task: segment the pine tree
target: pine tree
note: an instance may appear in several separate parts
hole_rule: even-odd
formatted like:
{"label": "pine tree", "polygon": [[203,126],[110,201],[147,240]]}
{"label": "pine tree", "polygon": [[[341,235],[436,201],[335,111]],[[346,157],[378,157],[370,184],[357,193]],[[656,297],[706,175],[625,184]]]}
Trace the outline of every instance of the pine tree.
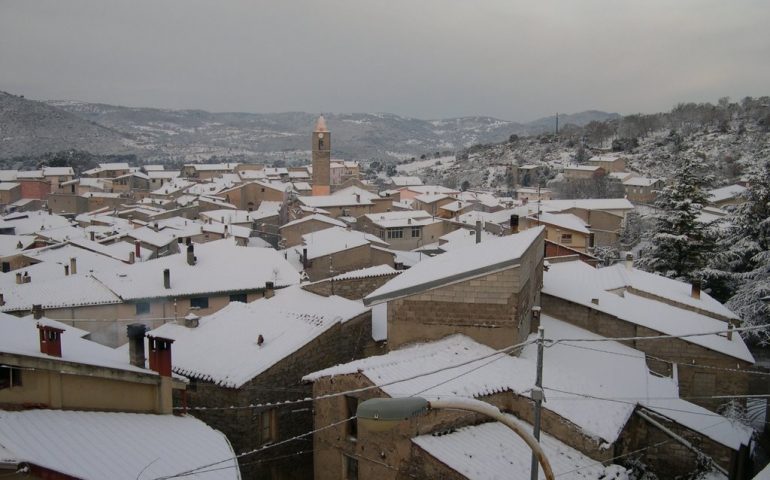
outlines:
{"label": "pine tree", "polygon": [[[764,325],[770,323],[770,308],[760,299],[770,295],[770,162],[766,162],[750,172],[748,189],[745,193],[745,202],[735,209],[731,226],[725,230],[720,239],[718,252],[711,263],[711,267],[707,272],[708,283],[721,286],[729,308],[741,317],[748,326]],[[751,332],[746,336],[765,343],[770,343],[770,331]]]}
{"label": "pine tree", "polygon": [[641,268],[672,278],[685,281],[701,278],[709,255],[713,250],[713,236],[710,226],[699,221],[699,214],[707,202],[707,195],[703,187],[711,180],[711,175],[699,174],[699,165],[696,159],[684,157],[669,183],[661,192],[656,202],[659,212],[655,217],[656,227],[651,239],[651,246],[639,262]]}

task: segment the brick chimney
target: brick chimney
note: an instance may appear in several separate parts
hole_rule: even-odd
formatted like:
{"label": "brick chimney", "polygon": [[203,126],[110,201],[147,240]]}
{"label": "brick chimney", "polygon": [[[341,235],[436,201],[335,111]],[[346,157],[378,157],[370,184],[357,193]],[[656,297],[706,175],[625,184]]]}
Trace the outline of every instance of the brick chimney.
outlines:
{"label": "brick chimney", "polygon": [[481,221],[477,219],[475,226],[475,242],[476,244],[481,243]]}
{"label": "brick chimney", "polygon": [[39,331],[40,348],[40,352],[51,356],[60,357],[62,356],[61,335],[65,330],[37,323],[37,327]]}
{"label": "brick chimney", "polygon": [[90,231],[89,234],[90,241],[95,241],[95,233],[94,231]]}
{"label": "brick chimney", "polygon": [[265,287],[264,298],[272,298],[274,295],[274,282],[270,281],[269,281],[265,283]]}
{"label": "brick chimney", "polygon": [[196,264],[196,258],[194,254],[194,245],[190,243],[187,247],[186,256],[186,260],[188,265],[192,266]]}
{"label": "brick chimney", "polygon": [[144,340],[147,329],[146,325],[139,323],[135,323],[127,325],[127,334],[129,341],[129,355],[131,365],[141,368],[146,368],[145,363],[145,345]]}
{"label": "brick chimney", "polygon": [[170,269],[164,269],[163,272],[163,281],[164,287],[165,289],[169,289],[171,288]]}
{"label": "brick chimney", "polygon": [[699,279],[693,279],[691,283],[691,297],[695,299],[700,299],[701,293],[701,280]]}
{"label": "brick chimney", "polygon": [[147,337],[149,341],[149,363],[150,369],[157,372],[162,376],[171,377],[172,369],[171,344],[175,341],[171,339],[159,337],[148,336]]}
{"label": "brick chimney", "polygon": [[625,266],[626,270],[631,271],[633,268],[633,254],[631,253],[627,253],[625,259]]}
{"label": "brick chimney", "polygon": [[16,280],[16,284],[22,284],[23,282],[22,274],[21,272],[17,272],[15,276]]}
{"label": "brick chimney", "polygon": [[302,253],[302,263],[303,269],[307,269],[309,265],[309,264],[307,256],[307,248],[303,248]]}
{"label": "brick chimney", "polygon": [[32,309],[33,318],[37,320],[41,319],[43,315],[43,312],[42,305],[38,304],[33,304]]}
{"label": "brick chimney", "polygon": [[513,213],[510,217],[509,222],[510,226],[511,234],[515,234],[519,232],[519,216]]}
{"label": "brick chimney", "polygon": [[136,240],[134,244],[135,248],[135,258],[141,258],[141,242],[138,240]]}
{"label": "brick chimney", "polygon": [[70,274],[73,275],[77,274],[77,262],[75,257],[71,257],[73,258],[70,258]]}

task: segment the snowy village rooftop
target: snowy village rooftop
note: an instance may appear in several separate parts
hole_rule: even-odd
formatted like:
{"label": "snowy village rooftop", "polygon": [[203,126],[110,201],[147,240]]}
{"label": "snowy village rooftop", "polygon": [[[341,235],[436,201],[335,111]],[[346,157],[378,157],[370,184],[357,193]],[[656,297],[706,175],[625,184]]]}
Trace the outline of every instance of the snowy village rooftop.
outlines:
{"label": "snowy village rooftop", "polygon": [[[131,365],[127,354],[114,349],[84,338],[89,332],[67,325],[61,322],[45,318],[36,321],[30,316],[21,318],[0,313],[0,353],[47,359],[63,362],[68,362],[120,370],[155,376],[156,372]],[[41,352],[37,324],[50,326],[64,331],[61,336],[62,352],[61,357],[53,357]]]}
{"label": "snowy village rooftop", "polygon": [[155,478],[179,473],[209,462],[220,462],[217,466],[234,468],[221,468],[201,474],[200,478],[215,480],[239,480],[240,475],[232,448],[223,434],[191,416],[158,415],[129,413],[46,410],[33,410],[14,412],[0,410],[0,439],[3,461],[15,464],[29,463],[76,478],[108,478],[118,480],[134,480],[138,478]]}
{"label": "snowy village rooftop", "polygon": [[[186,376],[208,381],[231,388],[238,388],[292,353],[298,350],[336,324],[343,323],[370,310],[359,301],[352,301],[336,296],[325,297],[308,292],[297,286],[276,291],[274,297],[248,303],[234,302],[212,315],[200,318],[198,327],[192,328],[173,323],[166,324],[152,331],[151,335],[174,339],[174,371]],[[262,344],[257,344],[260,336],[264,339]]]}
{"label": "snowy village rooftop", "polygon": [[423,261],[401,274],[367,296],[364,300],[368,306],[451,283],[464,280],[500,269],[518,264],[521,256],[544,231],[544,227],[536,227],[514,235],[492,239],[481,244],[455,249],[447,253]]}
{"label": "snowy village rooftop", "polygon": [[[299,283],[299,276],[295,269],[275,250],[266,248],[237,247],[231,237],[230,238],[195,245],[196,265],[188,265],[185,251],[155,260],[126,265],[121,269],[108,274],[95,274],[101,282],[125,300],[192,295],[197,294],[263,289],[267,282],[273,282],[276,287],[286,286]],[[170,272],[170,288],[164,288],[162,272],[167,268]]]}
{"label": "snowy village rooftop", "polygon": [[[638,405],[653,409],[688,426],[731,448],[749,443],[751,430],[724,420],[715,427],[714,414],[697,405],[678,399],[678,388],[674,379],[652,375],[647,367],[644,353],[616,342],[602,342],[601,351],[578,348],[567,342],[554,344],[544,357],[543,376],[548,379],[544,407],[578,426],[586,433],[609,442],[616,440]],[[463,335],[454,335],[438,341],[410,346],[382,355],[365,358],[312,373],[303,378],[307,381],[315,381],[325,377],[358,373],[363,375],[390,397],[403,397],[418,394],[426,398],[463,397],[481,397],[503,392],[511,392],[528,397],[535,380],[537,345],[527,345],[518,356],[502,355],[497,361],[488,362],[496,351]],[[541,321],[548,339],[602,339],[597,335],[543,314]],[[619,402],[608,399],[629,398],[637,401]],[[430,373],[443,367],[450,367],[435,373]]]}
{"label": "snowy village rooftop", "polygon": [[[678,307],[669,302],[680,302],[703,309],[722,313],[727,309],[703,292],[697,305],[691,305],[696,299],[688,300],[684,292],[689,290],[687,284],[633,269],[628,276],[623,265],[601,269],[596,269],[580,261],[552,263],[544,276],[543,293],[606,313],[625,321],[669,335],[720,332],[727,330],[727,322],[687,308]],[[729,340],[726,334],[713,334],[687,337],[682,340],[752,363],[754,359],[740,335],[734,335]],[[633,289],[640,291],[635,294]]]}

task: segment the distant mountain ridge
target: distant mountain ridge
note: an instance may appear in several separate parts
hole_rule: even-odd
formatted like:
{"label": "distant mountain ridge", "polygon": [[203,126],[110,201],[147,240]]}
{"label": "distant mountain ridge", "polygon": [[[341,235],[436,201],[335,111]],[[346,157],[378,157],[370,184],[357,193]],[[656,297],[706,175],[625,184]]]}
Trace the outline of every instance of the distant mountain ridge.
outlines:
{"label": "distant mountain ridge", "polygon": [[[209,160],[213,157],[246,161],[309,160],[310,132],[318,114],[301,112],[271,113],[266,114],[234,112],[213,113],[201,110],[181,110],[129,107],[87,102],[54,100],[39,102],[0,92],[0,158],[39,154],[52,151],[76,149],[102,154],[133,153],[141,158],[152,161],[180,160],[185,162]],[[357,160],[407,158],[425,153],[455,151],[474,145],[500,142],[508,139],[511,134],[526,135],[550,131],[553,127],[545,118],[529,123],[520,123],[481,116],[431,120],[424,120],[383,113],[351,113],[347,114],[325,114],[332,136],[333,155],[337,158]],[[588,122],[601,116],[618,116],[601,112],[583,112],[578,114],[564,116],[566,123]]]}

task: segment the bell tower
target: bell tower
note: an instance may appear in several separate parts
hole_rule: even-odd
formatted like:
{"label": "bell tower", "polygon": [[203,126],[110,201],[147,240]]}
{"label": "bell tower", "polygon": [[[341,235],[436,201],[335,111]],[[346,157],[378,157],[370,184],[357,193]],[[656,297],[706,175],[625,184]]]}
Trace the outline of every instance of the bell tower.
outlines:
{"label": "bell tower", "polygon": [[331,150],[331,137],[324,118],[322,114],[318,119],[312,135],[312,159],[313,175],[312,196],[330,195],[330,172]]}

